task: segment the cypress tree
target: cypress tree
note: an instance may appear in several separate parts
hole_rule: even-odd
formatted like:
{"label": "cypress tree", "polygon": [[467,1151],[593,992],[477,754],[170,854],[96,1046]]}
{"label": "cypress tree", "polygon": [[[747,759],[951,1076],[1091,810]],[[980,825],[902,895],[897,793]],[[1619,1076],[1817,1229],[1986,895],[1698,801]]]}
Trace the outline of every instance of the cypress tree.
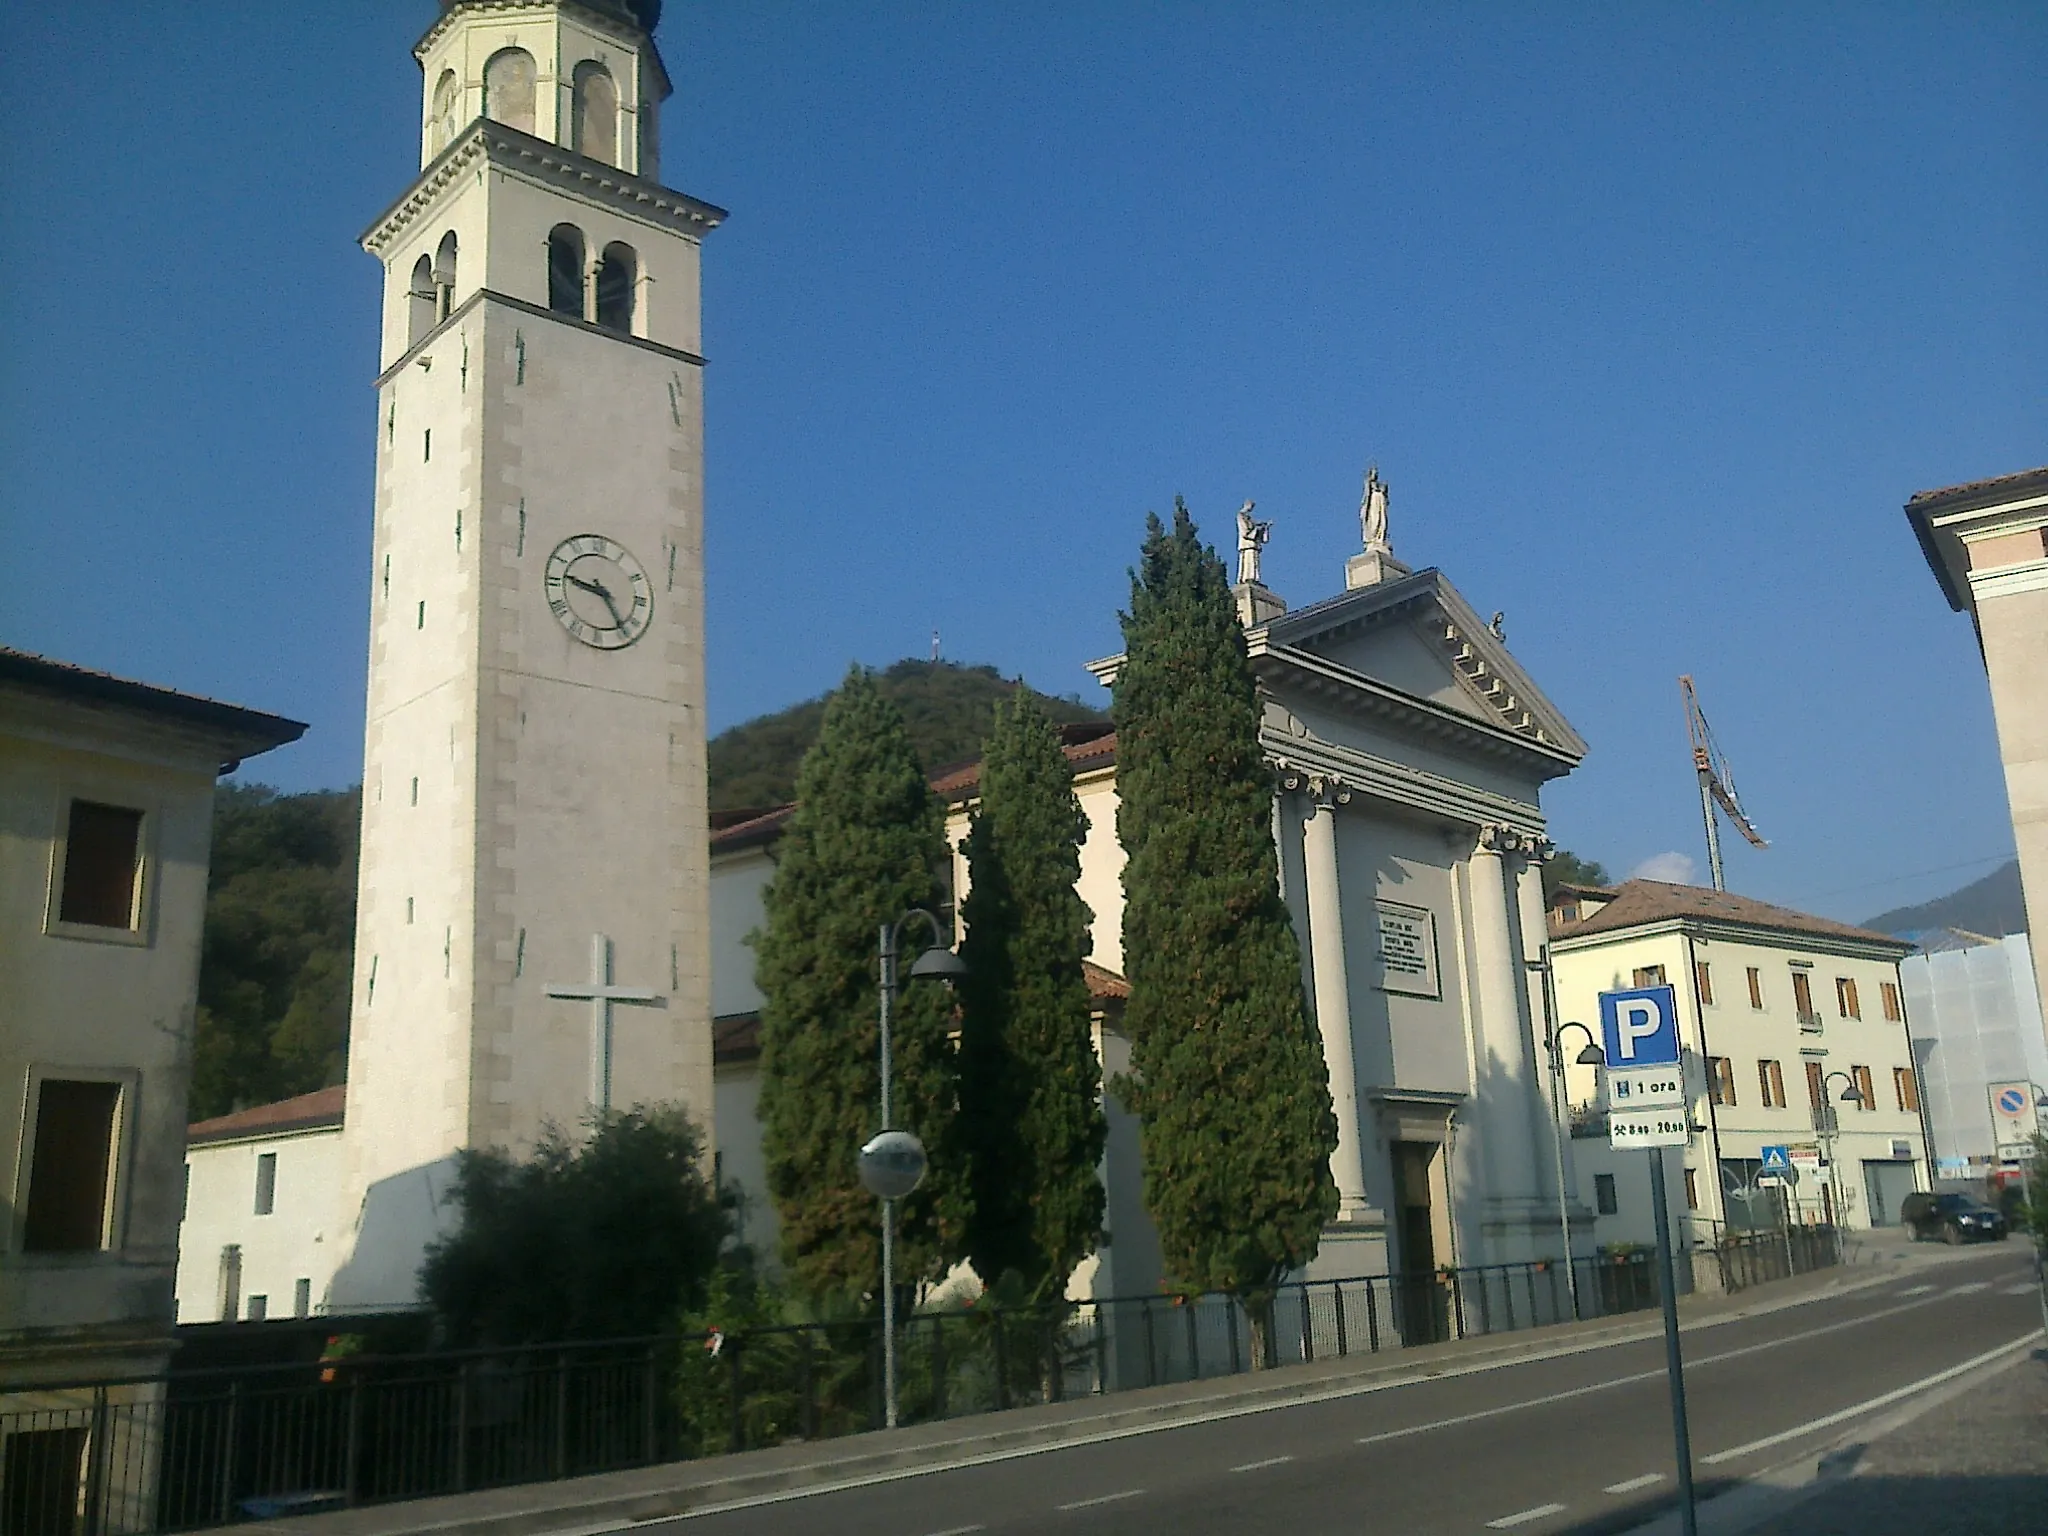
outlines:
{"label": "cypress tree", "polygon": [[970,886],[962,907],[968,977],[962,982],[961,1135],[969,1156],[973,1212],[968,1229],[968,1254],[985,1283],[1013,1273],[1032,1300],[1059,1300],[1075,1267],[1099,1245],[1105,1199],[1098,1170],[1106,1136],[1083,963],[1089,948],[1089,911],[1075,889],[1087,825],[1056,730],[1039,702],[1020,688],[1007,703],[998,702],[981,769],[980,798],[964,847],[970,863]]}
{"label": "cypress tree", "polygon": [[1228,1290],[1243,1298],[1264,1346],[1272,1291],[1285,1272],[1310,1260],[1338,1201],[1327,1163],[1336,1145],[1336,1124],[1318,1035],[1308,1016],[1296,936],[1281,895],[1271,825],[1272,779],[1259,743],[1260,704],[1225,569],[1178,499],[1170,532],[1152,514],[1122,627],[1127,651],[1112,694],[1118,746],[1119,836],[1125,850],[1123,935],[1133,1072],[1117,1089],[1141,1116],[1146,1198],[1173,1279],[1190,1290]]}
{"label": "cypress tree", "polygon": [[[779,842],[776,872],[765,893],[766,925],[754,937],[763,1002],[760,1102],[768,1188],[779,1212],[784,1266],[798,1288],[814,1297],[880,1295],[879,1203],[858,1183],[857,1149],[880,1128],[877,929],[916,906],[937,913],[942,896],[939,872],[947,859],[941,807],[912,751],[901,716],[857,665],[827,705],[819,735],[798,771],[799,802]],[[957,1100],[950,991],[932,982],[902,986],[892,1015],[895,1123],[925,1141],[933,1169],[919,1192],[898,1204],[898,1283],[940,1278],[959,1247],[967,1179],[952,1136]],[[906,961],[930,941],[923,924],[905,928]]]}

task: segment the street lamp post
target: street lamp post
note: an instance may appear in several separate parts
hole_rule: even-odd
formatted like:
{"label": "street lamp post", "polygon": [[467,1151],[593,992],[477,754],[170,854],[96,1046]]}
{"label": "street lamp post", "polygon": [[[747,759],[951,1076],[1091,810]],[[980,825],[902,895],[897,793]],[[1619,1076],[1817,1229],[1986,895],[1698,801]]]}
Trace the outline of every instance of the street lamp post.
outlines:
{"label": "street lamp post", "polygon": [[1823,1141],[1827,1166],[1836,1262],[1840,1262],[1842,1249],[1843,1196],[1835,1152],[1837,1131],[1835,1111],[1828,1104],[1828,1089],[1837,1078],[1846,1085],[1839,1096],[1840,1102],[1860,1105],[1864,1098],[1851,1073],[1839,1069],[1823,1075],[1818,1113],[1818,1128]]}
{"label": "street lamp post", "polygon": [[1586,1043],[1574,1059],[1580,1065],[1600,1065],[1605,1056],[1588,1025],[1575,1021],[1554,1025],[1548,965],[1544,963],[1546,1044],[1553,1084],[1553,1124],[1556,1173],[1559,1190],[1559,1218],[1571,1304],[1575,1320],[1582,1317],[1572,1246],[1566,1169],[1567,1105],[1563,1054],[1565,1035],[1575,1030],[1586,1036]]}
{"label": "street lamp post", "polygon": [[897,967],[902,930],[914,919],[922,919],[931,929],[933,941],[910,966],[906,980],[956,980],[966,975],[966,964],[943,942],[947,934],[937,918],[922,908],[912,908],[893,923],[882,923],[879,932],[879,1004],[878,1008],[881,1132],[861,1149],[860,1168],[863,1185],[882,1200],[882,1276],[884,1340],[885,1425],[890,1429],[898,1426],[898,1372],[894,1270],[895,1202],[911,1193],[923,1179],[926,1165],[924,1148],[915,1136],[893,1128],[892,1007],[898,984]]}

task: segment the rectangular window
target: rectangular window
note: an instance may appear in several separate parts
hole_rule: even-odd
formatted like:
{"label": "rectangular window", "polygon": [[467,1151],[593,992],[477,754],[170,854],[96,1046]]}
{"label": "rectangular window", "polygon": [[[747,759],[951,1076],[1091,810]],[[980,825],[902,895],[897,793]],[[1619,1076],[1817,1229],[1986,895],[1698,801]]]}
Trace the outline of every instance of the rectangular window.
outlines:
{"label": "rectangular window", "polygon": [[1709,963],[1698,960],[1695,964],[1696,983],[1700,1002],[1703,1005],[1713,1005],[1715,1001]]}
{"label": "rectangular window", "polygon": [[64,866],[57,915],[61,923],[126,930],[136,928],[141,841],[142,811],[74,799],[69,808]]}
{"label": "rectangular window", "polygon": [[1684,1171],[1684,1191],[1687,1210],[1697,1210],[1699,1207],[1696,1172],[1693,1168],[1687,1167]]}
{"label": "rectangular window", "polygon": [[[84,1529],[80,1511],[86,1507],[85,1481],[89,1428],[80,1425],[46,1429],[16,1428],[0,1442],[0,1528],[8,1532],[74,1532]],[[17,1420],[33,1423],[41,1415],[32,1412],[19,1415]]]}
{"label": "rectangular window", "polygon": [[1860,1099],[1857,1108],[1866,1112],[1872,1112],[1877,1108],[1870,1067],[1858,1065],[1850,1068]]}
{"label": "rectangular window", "polygon": [[1774,1060],[1760,1060],[1758,1064],[1762,1102],[1765,1108],[1785,1108],[1786,1103],[1781,1064]]}
{"label": "rectangular window", "polygon": [[1809,975],[1804,970],[1793,970],[1791,974],[1795,1003],[1795,1011],[1800,1023],[1819,1022],[1813,1005]]}
{"label": "rectangular window", "polygon": [[254,1215],[271,1215],[274,1210],[277,1167],[277,1153],[262,1153],[257,1157],[254,1205]]}
{"label": "rectangular window", "polygon": [[1635,968],[1633,985],[1639,988],[1666,985],[1665,967],[1660,965]]}
{"label": "rectangular window", "polygon": [[1618,1202],[1615,1175],[1602,1173],[1594,1176],[1597,1211],[1602,1215],[1618,1215]]}
{"label": "rectangular window", "polygon": [[1897,985],[1891,982],[1881,982],[1880,987],[1881,1004],[1884,1020],[1891,1022],[1901,1022],[1903,1018],[1900,993]]}
{"label": "rectangular window", "polygon": [[1840,1017],[1860,1019],[1861,1015],[1856,982],[1853,978],[1836,978],[1838,1009]]}
{"label": "rectangular window", "polygon": [[1915,1074],[1911,1068],[1899,1067],[1893,1070],[1895,1092],[1898,1108],[1903,1111],[1917,1113],[1920,1107]]}
{"label": "rectangular window", "polygon": [[253,1294],[248,1297],[247,1321],[261,1321],[267,1319],[267,1294]]}
{"label": "rectangular window", "polygon": [[183,1167],[183,1173],[181,1193],[180,1222],[184,1221],[189,1213],[189,1201],[191,1166],[188,1161]]}
{"label": "rectangular window", "polygon": [[301,1277],[294,1282],[293,1316],[299,1318],[307,1317],[310,1313],[310,1279]]}
{"label": "rectangular window", "polygon": [[38,1086],[33,1150],[24,1228],[25,1252],[92,1252],[107,1247],[110,1236],[110,1199],[121,1084],[110,1082],[43,1079]]}
{"label": "rectangular window", "polygon": [[1810,1103],[1816,1117],[1816,1124],[1824,1106],[1824,1069],[1819,1061],[1808,1061],[1805,1066]]}
{"label": "rectangular window", "polygon": [[1708,1057],[1710,1101],[1718,1106],[1733,1106],[1737,1103],[1731,1059],[1726,1057]]}
{"label": "rectangular window", "polygon": [[1747,971],[1747,980],[1750,1005],[1753,1009],[1761,1010],[1764,1006],[1760,968],[1750,967]]}

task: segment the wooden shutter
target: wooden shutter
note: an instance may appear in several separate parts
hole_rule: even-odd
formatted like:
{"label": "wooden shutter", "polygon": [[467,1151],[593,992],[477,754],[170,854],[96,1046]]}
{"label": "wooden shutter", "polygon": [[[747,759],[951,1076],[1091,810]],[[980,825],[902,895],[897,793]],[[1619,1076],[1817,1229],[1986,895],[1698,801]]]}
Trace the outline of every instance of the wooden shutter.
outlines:
{"label": "wooden shutter", "polygon": [[1753,1009],[1762,1009],[1764,1005],[1762,996],[1761,973],[1759,968],[1751,967],[1746,970],[1750,1004]]}
{"label": "wooden shutter", "polygon": [[1714,1001],[1710,967],[1706,961],[1695,961],[1696,982],[1701,1005],[1712,1005]]}

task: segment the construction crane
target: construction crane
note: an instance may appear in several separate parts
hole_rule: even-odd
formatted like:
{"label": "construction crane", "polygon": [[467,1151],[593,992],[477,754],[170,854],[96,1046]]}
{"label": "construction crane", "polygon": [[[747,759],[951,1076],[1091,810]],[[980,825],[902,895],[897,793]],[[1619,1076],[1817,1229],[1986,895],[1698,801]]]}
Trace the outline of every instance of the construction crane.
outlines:
{"label": "construction crane", "polygon": [[1728,762],[1715,739],[1699,702],[1693,678],[1684,674],[1679,679],[1687,717],[1692,755],[1700,792],[1713,889],[1725,891],[1724,869],[1715,809],[1717,805],[1748,842],[1759,849],[1769,847],[1742,809]]}

